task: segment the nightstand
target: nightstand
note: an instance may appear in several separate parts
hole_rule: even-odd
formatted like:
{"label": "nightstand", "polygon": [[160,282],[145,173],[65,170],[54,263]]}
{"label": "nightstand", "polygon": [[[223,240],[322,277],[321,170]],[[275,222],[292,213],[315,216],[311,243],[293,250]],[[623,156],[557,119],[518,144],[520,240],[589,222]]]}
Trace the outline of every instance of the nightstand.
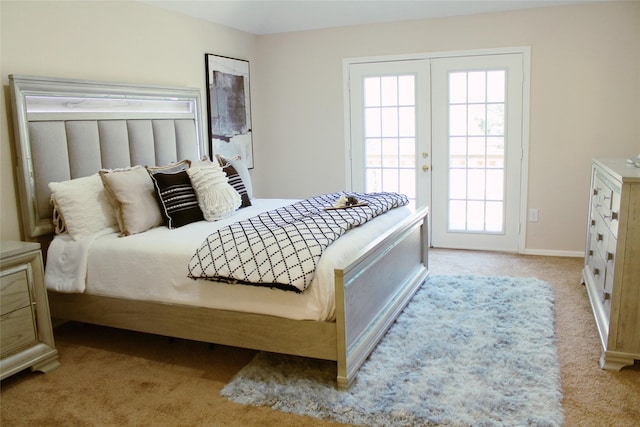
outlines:
{"label": "nightstand", "polygon": [[0,380],[27,368],[44,372],[48,372],[58,367],[58,352],[55,348],[47,295],[44,283],[43,262],[39,243],[30,242],[2,241],[0,247]]}

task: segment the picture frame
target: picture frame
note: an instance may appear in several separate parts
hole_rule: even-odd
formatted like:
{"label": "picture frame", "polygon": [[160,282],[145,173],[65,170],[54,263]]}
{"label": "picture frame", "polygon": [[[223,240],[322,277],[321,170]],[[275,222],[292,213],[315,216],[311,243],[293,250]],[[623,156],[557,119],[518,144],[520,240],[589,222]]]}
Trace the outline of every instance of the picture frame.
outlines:
{"label": "picture frame", "polygon": [[206,81],[209,141],[209,152],[212,159],[216,153],[230,159],[234,158],[243,160],[249,169],[254,168],[253,155],[249,61],[212,54],[205,54]]}

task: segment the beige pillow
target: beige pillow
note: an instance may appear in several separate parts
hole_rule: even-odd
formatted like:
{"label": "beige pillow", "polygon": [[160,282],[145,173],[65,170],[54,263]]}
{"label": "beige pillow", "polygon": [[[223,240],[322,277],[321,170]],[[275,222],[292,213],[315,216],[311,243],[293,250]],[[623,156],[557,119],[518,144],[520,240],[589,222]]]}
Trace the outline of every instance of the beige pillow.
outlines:
{"label": "beige pillow", "polygon": [[47,185],[52,193],[51,198],[55,213],[56,229],[58,233],[66,230],[73,239],[78,240],[103,229],[116,225],[116,218],[114,210],[109,202],[106,191],[98,174],[86,177],[78,178],[62,182],[52,182]]}
{"label": "beige pillow", "polygon": [[131,168],[108,170],[101,170],[100,175],[110,197],[116,209],[116,215],[120,228],[121,234],[125,236],[143,232],[160,225],[164,223],[156,198],[154,186],[147,170],[141,166],[135,166]]}

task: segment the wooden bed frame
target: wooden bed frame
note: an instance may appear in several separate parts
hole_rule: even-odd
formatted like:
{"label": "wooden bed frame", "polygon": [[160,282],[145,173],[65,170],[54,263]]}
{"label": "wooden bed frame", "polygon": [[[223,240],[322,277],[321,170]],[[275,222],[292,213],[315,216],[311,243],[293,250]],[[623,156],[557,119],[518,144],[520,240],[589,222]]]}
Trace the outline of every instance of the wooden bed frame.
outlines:
{"label": "wooden bed frame", "polygon": [[[359,368],[428,276],[427,208],[421,208],[361,250],[354,263],[335,267],[336,321],[305,321],[184,305],[106,297],[87,294],[66,294],[49,291],[48,296],[52,317],[205,342],[337,361],[337,386],[344,390],[352,383]],[[45,249],[53,231],[47,183],[93,174],[100,168],[126,167],[136,164],[166,164],[186,158],[200,158],[204,150],[200,89],[159,87],[10,75],[10,87],[14,110],[18,181],[25,240],[39,240]],[[113,141],[100,130],[115,123],[128,129],[126,147],[112,147]],[[123,159],[121,153],[128,148],[128,159]]]}

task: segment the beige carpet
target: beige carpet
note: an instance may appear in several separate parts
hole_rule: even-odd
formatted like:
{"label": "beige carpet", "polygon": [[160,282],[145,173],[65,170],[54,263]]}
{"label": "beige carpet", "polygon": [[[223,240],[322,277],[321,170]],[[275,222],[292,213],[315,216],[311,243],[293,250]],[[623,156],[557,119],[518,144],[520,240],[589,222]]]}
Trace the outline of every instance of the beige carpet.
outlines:
{"label": "beige carpet", "polygon": [[[71,323],[55,328],[56,345],[60,352],[61,367],[47,375],[25,371],[2,381],[0,392],[1,426],[120,426],[124,425],[183,426],[210,425],[253,426],[323,426],[336,425],[309,418],[231,403],[220,396],[219,391],[253,355],[253,351],[217,346],[211,348],[206,344],[181,340],[172,341],[163,337]],[[564,396],[566,426],[640,426],[640,363],[617,372],[602,371],[597,365],[600,352],[598,335],[584,287],[579,284],[582,260],[574,258],[543,257],[466,251],[432,250],[430,258],[430,267],[433,274],[462,274],[507,275],[538,278],[552,284],[555,290],[558,345]]]}

